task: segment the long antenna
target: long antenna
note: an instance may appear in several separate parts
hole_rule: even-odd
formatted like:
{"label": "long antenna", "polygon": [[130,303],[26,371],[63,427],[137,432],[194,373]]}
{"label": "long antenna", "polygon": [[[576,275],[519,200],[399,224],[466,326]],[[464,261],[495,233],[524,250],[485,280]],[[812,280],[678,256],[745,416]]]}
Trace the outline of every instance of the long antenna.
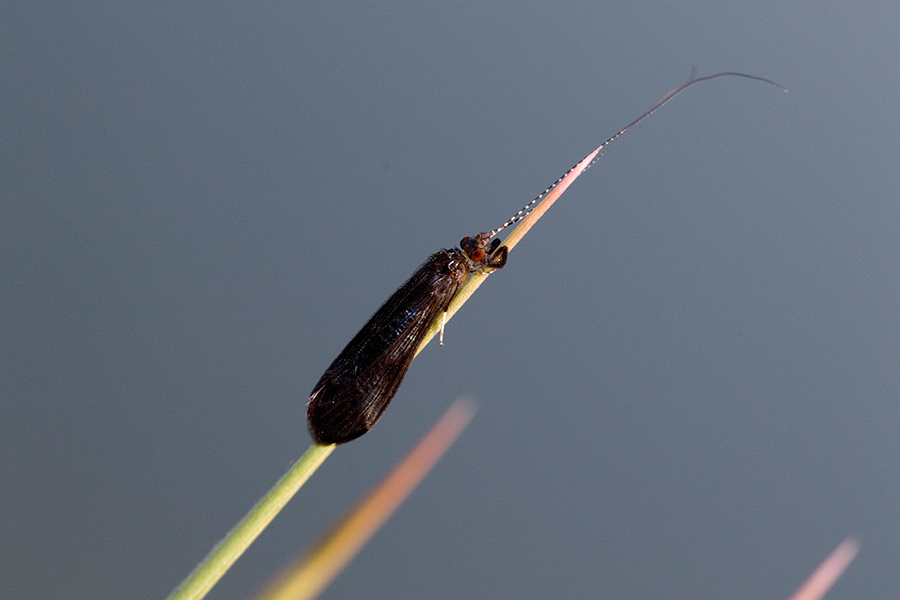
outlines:
{"label": "long antenna", "polygon": [[[696,67],[694,67],[687,81],[666,94],[650,108],[636,119],[605,141],[595,150],[596,156],[586,165],[582,167],[582,172],[588,169],[602,157],[611,145],[642,121],[651,115],[686,89],[694,84],[725,76],[741,77],[767,83],[787,92],[787,88],[775,82],[765,78],[737,72],[722,72],[702,77],[696,79]],[[579,162],[540,194],[515,214],[506,222],[495,230],[479,236],[489,239],[501,231],[523,219],[533,210],[534,206],[582,163]]]}

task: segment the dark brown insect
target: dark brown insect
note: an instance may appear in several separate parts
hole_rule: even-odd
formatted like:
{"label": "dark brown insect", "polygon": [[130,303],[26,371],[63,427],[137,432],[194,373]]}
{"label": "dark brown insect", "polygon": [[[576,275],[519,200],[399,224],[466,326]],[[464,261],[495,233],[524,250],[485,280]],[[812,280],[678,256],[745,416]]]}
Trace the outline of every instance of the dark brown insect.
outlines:
{"label": "dark brown insect", "polygon": [[508,255],[503,247],[495,253],[501,240],[497,239],[488,247],[489,232],[462,239],[459,248],[444,249],[432,255],[375,313],[327,369],[309,397],[307,414],[310,431],[318,444],[339,444],[355,439],[368,431],[380,417],[400,386],[418,347],[431,327],[446,310],[459,287],[467,280],[470,271],[484,272],[504,267]]}
{"label": "dark brown insect", "polygon": [[574,171],[580,167],[579,174],[596,162],[610,145],[689,86],[699,82],[725,76],[735,76],[757,80],[783,88],[770,80],[740,73],[725,72],[694,79],[693,71],[688,81],[670,92],[639,117],[607,140],[497,229],[462,239],[458,248],[444,249],[432,255],[375,313],[327,369],[311,393],[307,407],[308,426],[313,437],[318,444],[339,444],[353,440],[370,430],[381,416],[396,393],[422,340],[439,317],[443,318],[453,297],[472,271],[485,272],[501,268],[506,264],[508,251],[494,236],[502,230],[526,217],[537,203]]}

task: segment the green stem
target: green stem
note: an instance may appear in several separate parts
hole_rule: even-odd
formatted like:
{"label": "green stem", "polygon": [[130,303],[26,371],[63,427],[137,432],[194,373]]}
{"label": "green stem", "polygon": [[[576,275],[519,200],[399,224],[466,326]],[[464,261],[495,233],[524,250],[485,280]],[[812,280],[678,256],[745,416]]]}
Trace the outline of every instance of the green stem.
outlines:
{"label": "green stem", "polygon": [[169,596],[169,600],[197,600],[202,599],[271,521],[334,449],[334,445],[323,446],[314,444],[306,452],[270,490],[225,537]]}

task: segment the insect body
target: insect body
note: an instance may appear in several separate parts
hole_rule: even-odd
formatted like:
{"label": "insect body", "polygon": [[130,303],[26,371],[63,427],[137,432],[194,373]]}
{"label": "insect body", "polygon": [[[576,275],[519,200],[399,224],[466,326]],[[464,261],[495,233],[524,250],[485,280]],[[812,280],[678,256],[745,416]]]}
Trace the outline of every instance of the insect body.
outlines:
{"label": "insect body", "polygon": [[[318,444],[338,444],[350,441],[366,433],[381,416],[400,385],[421,342],[438,318],[443,318],[453,297],[472,271],[484,273],[504,267],[509,249],[493,236],[507,227],[526,218],[535,208],[536,203],[545,198],[544,208],[556,198],[550,191],[558,187],[557,196],[579,175],[596,162],[611,145],[636,125],[693,84],[724,76],[736,76],[764,82],[785,89],[770,80],[740,73],[725,72],[695,79],[693,71],[688,81],[667,94],[639,117],[604,142],[497,229],[462,239],[459,248],[445,249],[432,255],[376,312],[327,369],[311,393],[307,407],[308,428]],[[508,246],[512,248],[514,234],[507,239]]]}
{"label": "insect body", "polygon": [[335,444],[350,441],[366,433],[380,417],[400,386],[418,347],[433,324],[447,309],[458,288],[467,280],[470,270],[483,272],[504,267],[507,257],[506,248],[501,248],[496,254],[499,238],[487,247],[490,234],[485,233],[462,239],[459,248],[444,249],[432,255],[375,313],[327,369],[313,390],[308,403],[308,422],[311,433],[318,444]]}

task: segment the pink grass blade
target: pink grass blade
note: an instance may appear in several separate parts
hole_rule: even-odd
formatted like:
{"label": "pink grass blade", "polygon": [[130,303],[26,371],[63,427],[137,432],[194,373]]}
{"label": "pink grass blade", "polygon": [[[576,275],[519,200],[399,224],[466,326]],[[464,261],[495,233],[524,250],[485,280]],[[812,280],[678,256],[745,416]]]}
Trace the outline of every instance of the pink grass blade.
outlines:
{"label": "pink grass blade", "polygon": [[826,558],[789,600],[821,600],[854,559],[860,548],[860,543],[852,537],[848,537]]}

